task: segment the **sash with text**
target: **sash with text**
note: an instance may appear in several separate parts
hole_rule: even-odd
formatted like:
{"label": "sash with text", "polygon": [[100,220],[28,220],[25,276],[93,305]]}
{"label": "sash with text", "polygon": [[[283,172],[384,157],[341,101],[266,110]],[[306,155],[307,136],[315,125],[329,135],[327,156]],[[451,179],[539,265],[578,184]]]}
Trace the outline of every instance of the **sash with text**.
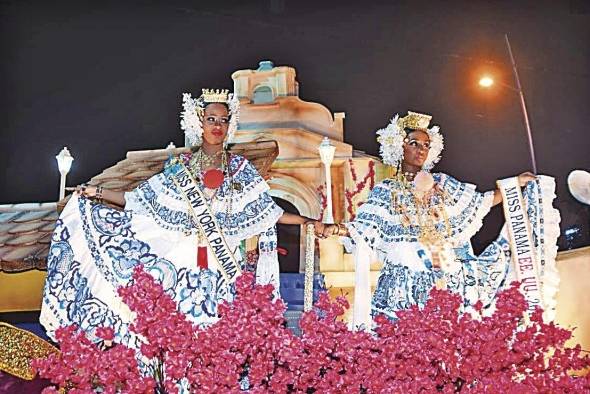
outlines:
{"label": "sash with text", "polygon": [[543,303],[540,283],[538,274],[539,270],[538,264],[536,260],[535,249],[529,222],[520,186],[517,177],[504,179],[498,180],[497,184],[503,198],[503,208],[509,235],[510,245],[512,253],[512,261],[517,280],[521,283],[521,290],[527,300],[530,313],[538,306],[543,308]]}
{"label": "sash with text", "polygon": [[[241,272],[241,268],[230,249],[215,216],[212,212],[203,193],[186,167],[181,161],[176,159],[169,168],[173,180],[187,202],[189,207],[189,211],[197,225],[198,229],[206,239],[209,246],[212,251],[223,279],[230,284],[234,282]],[[228,283],[222,283],[223,286]]]}

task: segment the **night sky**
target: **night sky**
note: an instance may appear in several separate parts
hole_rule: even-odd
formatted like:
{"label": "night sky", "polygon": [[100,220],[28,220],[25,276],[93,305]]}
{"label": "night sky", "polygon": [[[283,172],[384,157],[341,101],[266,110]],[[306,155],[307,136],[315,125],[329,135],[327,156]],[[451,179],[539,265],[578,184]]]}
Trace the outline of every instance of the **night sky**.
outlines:
{"label": "night sky", "polygon": [[[531,119],[539,171],[557,177],[558,195],[557,205],[562,211],[562,229],[577,225],[583,233],[572,246],[590,245],[588,232],[589,208],[575,202],[566,189],[567,174],[573,169],[590,169],[590,2],[582,0],[558,1],[299,1],[289,0],[257,1],[172,1],[158,2],[136,1],[88,2],[0,1],[1,83],[0,203],[56,201],[60,179],[54,156],[66,145],[76,159],[67,183],[79,184],[125,157],[127,151],[165,147],[172,140],[178,147],[184,142],[178,119],[182,91],[200,92],[200,87],[232,87],[231,72],[240,69],[255,69],[261,59],[296,68],[302,100],[324,103],[332,111],[346,111],[345,141],[373,155],[379,153],[373,131],[386,125],[392,115],[412,110],[431,113],[445,136],[446,148],[437,169],[486,189],[494,188],[494,180],[530,169],[526,135],[516,93],[498,86],[486,92],[477,86],[478,76],[487,71],[505,84],[514,85],[503,35],[508,32],[517,61]],[[496,207],[474,242],[477,249],[496,236],[501,220],[501,209]]]}

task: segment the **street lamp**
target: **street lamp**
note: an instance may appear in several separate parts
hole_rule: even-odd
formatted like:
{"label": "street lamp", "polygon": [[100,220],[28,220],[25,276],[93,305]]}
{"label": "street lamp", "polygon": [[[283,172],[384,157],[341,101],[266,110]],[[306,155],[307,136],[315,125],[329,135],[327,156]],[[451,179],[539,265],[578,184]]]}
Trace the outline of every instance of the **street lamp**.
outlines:
{"label": "street lamp", "polygon": [[331,172],[330,168],[335,154],[336,147],[331,144],[329,138],[324,137],[321,143],[318,148],[321,160],[324,165],[326,180],[326,191],[327,205],[325,211],[324,219],[324,223],[330,224],[334,223],[333,215],[332,210],[332,202],[331,179]]}
{"label": "street lamp", "polygon": [[66,176],[70,170],[72,163],[74,159],[71,155],[67,147],[64,147],[56,157],[57,162],[59,171],[61,175],[60,179],[60,183],[59,200],[62,200],[65,196]]}
{"label": "street lamp", "polygon": [[489,76],[484,76],[480,79],[479,84],[480,86],[485,87],[490,87],[494,84],[494,80]]}
{"label": "street lamp", "polygon": [[[514,91],[519,95],[521,108],[525,124],[527,135],[532,167],[534,174],[537,174],[537,169],[531,128],[523,90],[520,81],[518,71],[507,34],[505,34],[505,41],[510,58],[516,84],[516,87],[515,87],[499,82],[500,85]],[[485,88],[491,87],[496,82],[489,76],[483,76],[479,81],[479,85]]]}

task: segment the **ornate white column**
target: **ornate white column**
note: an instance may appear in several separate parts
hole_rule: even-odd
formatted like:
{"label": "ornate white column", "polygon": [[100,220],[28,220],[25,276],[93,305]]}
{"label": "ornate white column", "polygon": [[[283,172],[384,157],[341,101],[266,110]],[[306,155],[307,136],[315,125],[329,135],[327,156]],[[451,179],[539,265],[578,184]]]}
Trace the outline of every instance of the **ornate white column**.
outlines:
{"label": "ornate white column", "polygon": [[323,220],[324,223],[330,224],[334,223],[333,215],[332,202],[331,177],[331,166],[335,153],[336,147],[331,144],[328,137],[324,137],[324,138],[318,148],[321,160],[324,165],[326,180],[326,188],[327,204]]}
{"label": "ornate white column", "polygon": [[74,159],[71,155],[67,147],[64,147],[56,157],[60,174],[61,174],[60,181],[59,200],[62,200],[65,196],[66,176],[70,170],[72,163]]}

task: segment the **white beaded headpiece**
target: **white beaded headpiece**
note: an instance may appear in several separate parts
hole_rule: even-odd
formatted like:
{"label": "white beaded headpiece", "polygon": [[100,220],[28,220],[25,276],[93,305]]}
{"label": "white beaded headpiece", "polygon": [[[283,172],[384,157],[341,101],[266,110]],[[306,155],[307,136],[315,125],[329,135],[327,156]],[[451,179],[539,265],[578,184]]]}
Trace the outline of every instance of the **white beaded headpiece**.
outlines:
{"label": "white beaded headpiece", "polygon": [[239,99],[227,90],[217,90],[203,89],[201,96],[194,99],[190,93],[183,93],[183,110],[180,116],[181,118],[180,125],[186,136],[188,141],[191,146],[200,146],[202,143],[202,136],[203,132],[202,121],[205,107],[209,104],[214,103],[224,103],[228,105],[230,120],[226,137],[224,141],[225,148],[232,140],[238,126],[240,106]]}
{"label": "white beaded headpiece", "polygon": [[428,129],[431,116],[417,113],[409,111],[406,117],[401,118],[396,114],[387,127],[377,131],[378,138],[377,139],[380,144],[380,154],[384,163],[391,166],[396,167],[403,161],[403,144],[407,136],[405,129],[407,127],[416,130],[423,130],[429,135],[430,141],[430,147],[428,155],[423,166],[423,170],[431,170],[440,159],[441,153],[444,148],[443,136],[440,132],[440,127],[435,125]]}

